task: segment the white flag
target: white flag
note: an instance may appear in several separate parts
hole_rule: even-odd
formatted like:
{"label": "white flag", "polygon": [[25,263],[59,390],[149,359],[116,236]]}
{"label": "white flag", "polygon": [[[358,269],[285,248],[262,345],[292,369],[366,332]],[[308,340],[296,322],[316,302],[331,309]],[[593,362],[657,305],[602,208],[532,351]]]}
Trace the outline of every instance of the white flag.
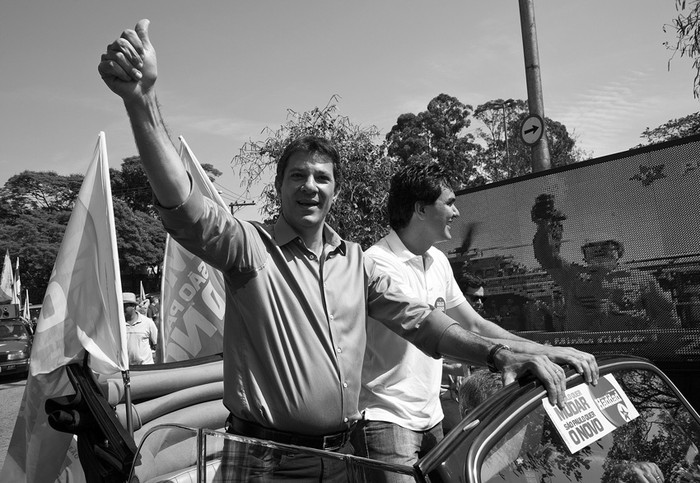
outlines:
{"label": "white flag", "polygon": [[10,251],[6,251],[5,257],[3,262],[2,271],[0,274],[0,303],[8,303],[13,301],[14,280],[9,252]]}
{"label": "white flag", "polygon": [[78,464],[66,469],[66,461],[71,461],[67,452],[73,435],[53,430],[48,424],[44,406],[46,399],[75,393],[66,376],[65,365],[81,360],[87,350],[91,356],[91,368],[102,375],[128,370],[128,362],[115,229],[105,140],[104,133],[100,133],[97,145],[74,207],[50,278],[37,324],[31,357],[30,369],[21,410],[16,422],[7,457],[0,476],[0,481],[43,483],[55,481],[61,474],[70,474],[73,479],[83,476]]}
{"label": "white flag", "polygon": [[[225,308],[225,288],[221,272],[196,257],[168,236],[165,249],[161,290],[161,312],[159,333],[162,337],[158,347],[162,346],[162,362],[187,360],[223,352],[223,331]],[[226,209],[226,205],[214,187],[184,139],[180,137],[181,144],[180,156],[193,181],[205,195]]]}
{"label": "white flag", "polygon": [[19,256],[16,260],[16,265],[14,273],[13,292],[13,303],[21,304],[21,284],[19,268]]}

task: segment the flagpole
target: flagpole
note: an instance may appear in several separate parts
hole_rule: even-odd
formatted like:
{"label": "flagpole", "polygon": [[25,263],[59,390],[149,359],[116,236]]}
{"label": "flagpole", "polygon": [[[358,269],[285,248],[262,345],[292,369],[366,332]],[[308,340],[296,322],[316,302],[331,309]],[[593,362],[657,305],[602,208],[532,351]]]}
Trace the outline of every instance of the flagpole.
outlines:
{"label": "flagpole", "polygon": [[122,371],[123,382],[125,393],[126,422],[129,435],[133,438],[134,432],[133,427],[132,406],[130,384],[130,375],[129,370],[125,370],[127,371]]}

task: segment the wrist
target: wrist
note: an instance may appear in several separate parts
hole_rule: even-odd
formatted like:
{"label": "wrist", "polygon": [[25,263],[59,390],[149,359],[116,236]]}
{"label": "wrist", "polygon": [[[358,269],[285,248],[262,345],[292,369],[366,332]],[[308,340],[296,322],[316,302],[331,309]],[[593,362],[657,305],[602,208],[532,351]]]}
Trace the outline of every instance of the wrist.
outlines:
{"label": "wrist", "polygon": [[497,362],[498,354],[502,355],[502,352],[505,351],[512,352],[512,349],[508,346],[504,344],[499,344],[494,345],[490,350],[487,356],[486,361],[487,366],[490,371],[495,373],[501,371]]}

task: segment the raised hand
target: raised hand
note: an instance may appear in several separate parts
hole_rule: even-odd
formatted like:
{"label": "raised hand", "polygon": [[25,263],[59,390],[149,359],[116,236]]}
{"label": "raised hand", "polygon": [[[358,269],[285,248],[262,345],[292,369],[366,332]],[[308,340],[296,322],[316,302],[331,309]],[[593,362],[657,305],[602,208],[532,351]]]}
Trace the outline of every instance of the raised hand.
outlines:
{"label": "raised hand", "polygon": [[111,90],[128,102],[136,100],[152,93],[157,76],[157,64],[155,51],[150,41],[148,33],[149,20],[143,19],[138,22],[133,30],[129,29],[124,31],[118,39],[108,45],[106,52],[101,56],[101,60],[98,66],[98,70],[103,80]]}

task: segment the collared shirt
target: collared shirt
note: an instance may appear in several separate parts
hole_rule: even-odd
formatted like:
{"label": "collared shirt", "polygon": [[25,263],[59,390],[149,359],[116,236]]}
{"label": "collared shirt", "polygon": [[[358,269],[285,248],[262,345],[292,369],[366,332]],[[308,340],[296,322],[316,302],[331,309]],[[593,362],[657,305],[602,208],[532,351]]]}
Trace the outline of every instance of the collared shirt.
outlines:
{"label": "collared shirt", "polygon": [[361,368],[366,338],[365,324],[367,312],[388,324],[435,356],[438,341],[450,323],[445,321],[424,323],[432,310],[429,306],[406,298],[370,262],[366,264],[359,245],[344,241],[327,225],[324,229],[325,245],[320,259],[309,250],[282,216],[273,227],[236,219],[227,210],[204,198],[195,186],[189,197],[182,205],[171,210],[160,209],[164,225],[171,235],[190,251],[223,272],[227,286],[226,313],[224,336],[224,403],[235,416],[267,427],[309,435],[326,434],[344,429],[359,417],[358,406]]}
{"label": "collared shirt", "polygon": [[[368,321],[366,354],[364,359],[360,400],[360,411],[364,410],[365,419],[391,422],[415,431],[422,431],[432,428],[444,418],[439,398],[442,375],[442,361],[430,357],[374,319]],[[453,308],[466,301],[454,278],[448,259],[440,250],[432,246],[424,255],[417,255],[408,250],[394,230],[367,250],[366,257],[374,260],[377,266],[408,295],[432,306],[441,306],[445,309]]]}
{"label": "collared shirt", "polygon": [[136,312],[137,317],[135,321],[126,321],[127,348],[129,359],[129,363],[137,365],[144,364],[154,364],[151,345],[155,346],[157,342],[157,328],[153,320],[140,313]]}

